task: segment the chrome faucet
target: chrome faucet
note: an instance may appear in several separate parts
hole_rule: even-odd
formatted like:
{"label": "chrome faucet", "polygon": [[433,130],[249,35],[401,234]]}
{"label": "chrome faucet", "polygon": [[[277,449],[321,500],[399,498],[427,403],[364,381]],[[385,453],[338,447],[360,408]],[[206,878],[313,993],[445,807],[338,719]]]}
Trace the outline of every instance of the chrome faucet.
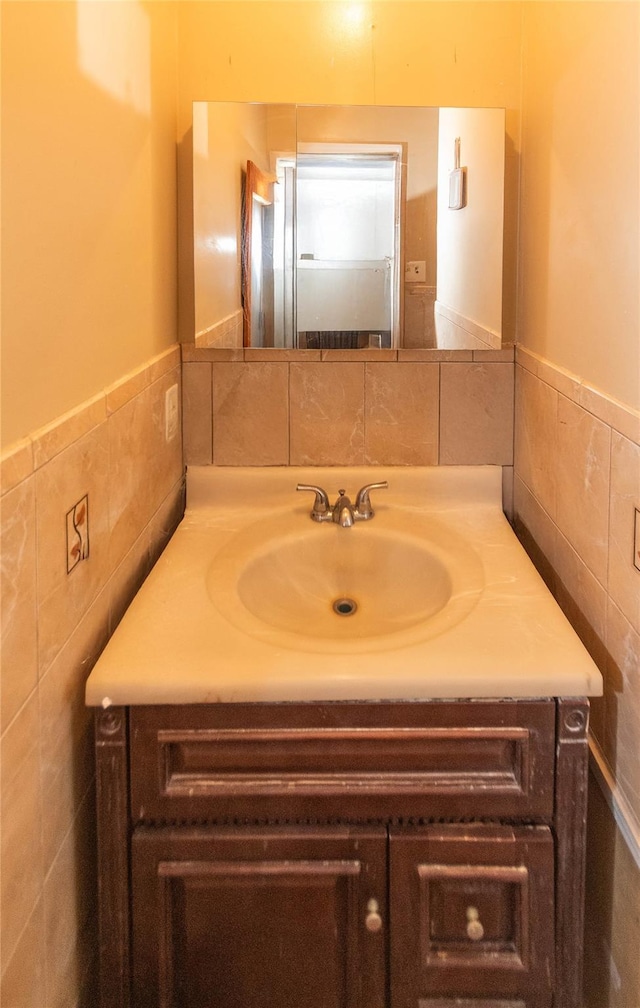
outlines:
{"label": "chrome faucet", "polygon": [[352,527],[356,521],[370,520],[374,514],[369,495],[371,490],[387,488],[387,481],[366,484],[357,492],[355,506],[346,494],[344,489],[338,490],[338,496],[333,506],[330,505],[327,492],[322,488],[316,485],[298,484],[295,489],[315,492],[315,499],[310,515],[313,520],[318,522],[331,521],[345,528]]}
{"label": "chrome faucet", "polygon": [[338,497],[332,509],[332,520],[344,528],[351,527],[356,519],[354,508],[348,496],[346,496],[344,488],[338,491]]}

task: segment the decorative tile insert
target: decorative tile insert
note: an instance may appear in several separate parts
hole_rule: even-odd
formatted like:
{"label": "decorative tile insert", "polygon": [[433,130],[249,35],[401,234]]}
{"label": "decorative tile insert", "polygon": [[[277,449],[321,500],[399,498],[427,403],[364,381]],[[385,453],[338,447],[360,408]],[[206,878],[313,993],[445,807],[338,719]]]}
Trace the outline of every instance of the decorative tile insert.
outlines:
{"label": "decorative tile insert", "polygon": [[66,514],[67,573],[71,572],[79,563],[89,557],[89,514],[88,495],[84,495]]}

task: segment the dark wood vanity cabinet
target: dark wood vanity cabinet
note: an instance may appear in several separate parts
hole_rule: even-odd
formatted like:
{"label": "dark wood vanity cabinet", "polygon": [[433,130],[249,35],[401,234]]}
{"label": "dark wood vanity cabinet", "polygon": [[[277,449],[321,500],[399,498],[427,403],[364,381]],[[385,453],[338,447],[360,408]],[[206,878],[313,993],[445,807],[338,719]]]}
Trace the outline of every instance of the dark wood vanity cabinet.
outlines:
{"label": "dark wood vanity cabinet", "polygon": [[96,713],[101,949],[101,1008],[581,1008],[582,924],[588,709],[586,700],[536,700],[346,703],[227,704],[114,708]]}

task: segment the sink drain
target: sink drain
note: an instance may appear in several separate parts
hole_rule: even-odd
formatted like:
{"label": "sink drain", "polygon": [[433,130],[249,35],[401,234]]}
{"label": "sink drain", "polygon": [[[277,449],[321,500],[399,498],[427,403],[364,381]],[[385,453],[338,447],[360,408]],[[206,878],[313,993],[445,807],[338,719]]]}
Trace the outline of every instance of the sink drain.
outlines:
{"label": "sink drain", "polygon": [[354,614],[357,609],[357,604],[353,599],[347,598],[338,598],[333,602],[332,607],[335,613],[340,616],[349,616]]}

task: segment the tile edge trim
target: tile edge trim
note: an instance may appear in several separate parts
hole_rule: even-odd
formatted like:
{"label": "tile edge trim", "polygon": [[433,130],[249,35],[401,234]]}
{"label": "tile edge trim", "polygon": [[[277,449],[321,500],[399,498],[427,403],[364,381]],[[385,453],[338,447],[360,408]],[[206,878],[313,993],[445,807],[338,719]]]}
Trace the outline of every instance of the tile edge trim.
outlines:
{"label": "tile edge trim", "polygon": [[611,771],[599,746],[592,736],[589,740],[590,761],[590,768],[606,802],[622,837],[637,868],[640,870],[640,826],[627,800],[616,783]]}
{"label": "tile edge trim", "polygon": [[[121,405],[133,398],[173,369],[180,366],[180,344],[174,343],[119,379],[111,385],[82,401],[47,424],[34,430],[23,438],[7,446],[0,455],[0,471],[2,475],[1,495],[9,492],[57,455],[102,423],[107,421],[112,414],[107,405],[107,397],[120,390],[124,390],[127,384],[136,378],[142,378],[141,384],[129,398],[125,397]],[[30,456],[27,464],[17,465],[17,472],[12,473],[19,455]],[[70,432],[65,435],[63,429],[67,424]]]}
{"label": "tile edge trim", "polygon": [[557,392],[563,395],[630,440],[640,444],[640,411],[616,399],[586,380],[528,349],[519,345],[516,350],[516,363],[525,371],[554,388]]}

